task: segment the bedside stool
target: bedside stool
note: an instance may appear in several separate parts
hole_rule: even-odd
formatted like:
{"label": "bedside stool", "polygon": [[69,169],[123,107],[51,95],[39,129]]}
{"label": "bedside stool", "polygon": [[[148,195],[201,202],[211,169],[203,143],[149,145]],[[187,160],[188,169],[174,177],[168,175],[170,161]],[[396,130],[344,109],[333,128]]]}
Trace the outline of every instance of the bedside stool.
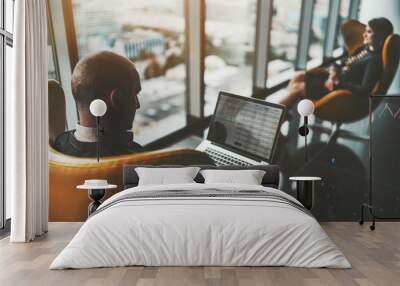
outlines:
{"label": "bedside stool", "polygon": [[79,185],[78,184],[77,189],[85,189],[89,192],[88,193],[89,198],[93,201],[89,204],[88,209],[88,217],[94,212],[95,212],[100,205],[101,205],[101,200],[104,198],[106,191],[112,189],[117,188],[117,185],[107,184],[108,185],[97,186],[93,185],[83,184],[84,185]]}
{"label": "bedside stool", "polygon": [[292,181],[296,181],[297,197],[297,198],[307,209],[311,210],[313,206],[314,202],[314,194],[315,182],[323,179],[320,177],[314,177],[300,176],[298,177],[290,177],[289,179]]}

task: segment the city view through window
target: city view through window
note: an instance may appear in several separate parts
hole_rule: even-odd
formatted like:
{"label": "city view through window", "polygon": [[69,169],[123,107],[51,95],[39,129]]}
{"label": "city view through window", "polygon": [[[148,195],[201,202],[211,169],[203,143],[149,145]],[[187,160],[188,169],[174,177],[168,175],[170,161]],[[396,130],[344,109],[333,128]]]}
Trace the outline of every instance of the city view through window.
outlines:
{"label": "city view through window", "polygon": [[206,0],[206,19],[205,23],[206,43],[205,71],[204,75],[205,89],[205,115],[209,115],[213,113],[219,91],[223,90],[241,95],[250,96],[252,91],[252,71],[253,67],[257,0],[238,0],[234,1],[224,0]]}
{"label": "city view through window", "polygon": [[[296,57],[297,49],[299,26],[301,11],[301,1],[295,0],[285,0],[281,1],[273,1],[273,6],[272,27],[270,37],[270,46],[268,58],[269,58],[268,67],[268,86],[274,85],[284,78],[288,78],[293,71]],[[289,10],[288,7],[292,7]]]}
{"label": "city view through window", "polygon": [[312,23],[311,33],[310,37],[309,58],[308,67],[313,67],[317,65],[322,63],[323,56],[324,38],[326,31],[327,24],[328,20],[329,6],[329,0],[316,0],[314,5]]}
{"label": "city view through window", "polygon": [[81,58],[90,53],[102,50],[109,50],[125,56],[134,62],[141,77],[142,90],[139,95],[141,107],[137,112],[134,122],[133,130],[135,135],[135,141],[145,144],[185,126],[186,122],[185,107],[185,81],[186,73],[184,52],[185,40],[184,0],[156,0],[144,1],[116,0],[112,1],[104,0],[73,0],[73,11],[79,56]]}
{"label": "city view through window", "polygon": [[[130,0],[71,0],[79,59],[96,51],[109,50],[125,56],[135,64],[141,76],[142,90],[139,96],[141,106],[136,115],[133,128],[136,142],[145,144],[160,138],[186,125],[185,103],[186,87],[185,0],[150,0],[146,1]],[[250,96],[252,92],[252,86],[257,10],[257,0],[205,0],[205,68],[204,73],[205,95],[204,115],[213,114],[219,91],[223,90],[241,95]],[[289,78],[293,73],[298,47],[302,0],[280,0],[273,2],[268,60],[267,86],[270,87]],[[322,61],[324,41],[328,19],[329,0],[316,0],[314,5],[308,56],[309,67],[314,66]],[[49,69],[51,79],[56,77],[56,69],[52,55],[52,49],[49,45]],[[340,12],[340,21],[348,17],[349,1],[341,1]],[[336,46],[340,43],[335,38]]]}

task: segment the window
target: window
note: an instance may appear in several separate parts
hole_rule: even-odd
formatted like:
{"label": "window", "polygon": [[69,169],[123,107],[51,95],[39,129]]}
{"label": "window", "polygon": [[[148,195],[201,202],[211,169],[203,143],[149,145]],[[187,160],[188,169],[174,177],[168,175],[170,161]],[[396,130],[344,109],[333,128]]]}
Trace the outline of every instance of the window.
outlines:
{"label": "window", "polygon": [[222,90],[242,95],[250,96],[252,91],[252,67],[254,55],[254,48],[256,17],[257,0],[238,0],[234,1],[226,0],[206,0],[206,18],[205,22],[206,44],[206,53],[204,61],[205,69],[204,73],[205,91],[205,102],[204,113],[206,116],[212,114],[214,110],[219,91]]}
{"label": "window", "polygon": [[14,0],[0,0],[0,51],[1,64],[0,73],[0,118],[0,148],[3,150],[0,150],[0,228],[5,227],[5,221],[11,217],[10,204],[10,194],[4,189],[4,156],[5,152],[4,147],[4,130],[5,126],[4,119],[4,110],[5,102],[10,95],[11,97],[11,89],[12,59],[13,33]]}
{"label": "window", "polygon": [[[48,79],[53,79],[59,81],[57,82],[61,82],[60,76],[59,75],[57,61],[56,52],[54,48],[54,32],[53,28],[52,21],[49,20],[47,23],[48,27],[47,51],[48,53]],[[50,17],[49,7],[47,11],[47,12]],[[49,16],[48,19],[50,18]]]}
{"label": "window", "polygon": [[5,30],[11,33],[13,33],[13,29],[14,11],[14,0],[5,0],[5,16],[6,14],[5,21]]}
{"label": "window", "polygon": [[323,51],[325,36],[327,29],[328,18],[329,12],[329,0],[316,0],[314,6],[312,24],[312,28],[310,37],[309,54],[309,60],[307,64],[308,67],[313,67],[318,65],[322,63],[323,57]]}
{"label": "window", "polygon": [[339,16],[338,23],[338,27],[337,36],[336,34],[334,49],[342,48],[344,44],[343,42],[343,38],[341,36],[340,28],[344,21],[345,22],[348,18],[349,20],[350,6],[350,0],[341,0],[340,5]]}
{"label": "window", "polygon": [[55,65],[53,48],[51,44],[49,42],[48,47],[48,77],[49,79],[53,79],[59,81],[59,79],[57,75],[56,65]]}
{"label": "window", "polygon": [[269,59],[268,66],[268,79],[267,83],[268,87],[272,86],[285,79],[289,78],[293,71],[295,63],[297,50],[300,18],[302,1],[296,0],[275,0],[273,4],[272,29],[270,33],[270,46],[268,58]]}
{"label": "window", "polygon": [[[113,1],[101,0],[69,0],[72,6],[72,18],[65,18],[67,22],[74,23],[76,39],[68,39],[76,42],[78,60],[90,53],[103,50],[109,50],[125,56],[133,62],[140,73],[142,89],[138,97],[141,107],[136,113],[133,125],[135,141],[141,144],[146,144],[162,137],[185,126],[186,122],[185,102],[186,80],[184,0],[143,1],[135,0],[117,0]],[[57,66],[52,67],[53,59],[49,58],[50,70],[56,72]],[[60,67],[64,64],[65,57],[57,56]],[[67,1],[62,5],[53,5],[65,9]],[[60,69],[61,79],[66,71]],[[60,38],[55,29],[55,40]],[[64,13],[64,17],[68,17],[71,13]],[[53,57],[53,53],[49,51],[49,57]],[[63,82],[63,88],[65,84],[71,83]],[[60,43],[55,42],[55,47]],[[67,44],[71,47],[71,43]]]}
{"label": "window", "polygon": [[[5,65],[6,63],[5,72],[5,100],[11,96],[11,87],[12,64],[13,66],[12,57],[12,46],[8,45],[6,45],[5,53],[6,57]],[[11,194],[7,189],[6,191],[6,209],[5,211],[6,217],[4,218],[9,219],[11,216],[11,208],[10,210],[11,202]]]}

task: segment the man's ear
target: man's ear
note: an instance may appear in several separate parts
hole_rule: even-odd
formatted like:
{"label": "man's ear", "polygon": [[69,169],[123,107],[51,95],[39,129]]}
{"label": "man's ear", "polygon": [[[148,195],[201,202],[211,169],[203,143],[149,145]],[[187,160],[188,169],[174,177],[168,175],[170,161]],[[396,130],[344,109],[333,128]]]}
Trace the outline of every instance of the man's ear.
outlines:
{"label": "man's ear", "polygon": [[110,93],[109,97],[110,99],[111,107],[115,109],[120,105],[120,100],[118,91],[115,89],[113,89]]}

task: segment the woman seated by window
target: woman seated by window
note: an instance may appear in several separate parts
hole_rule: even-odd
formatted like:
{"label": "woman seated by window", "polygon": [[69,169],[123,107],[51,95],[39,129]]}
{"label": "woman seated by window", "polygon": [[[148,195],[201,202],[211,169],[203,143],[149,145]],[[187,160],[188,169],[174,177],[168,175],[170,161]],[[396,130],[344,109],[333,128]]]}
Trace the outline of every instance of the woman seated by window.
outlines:
{"label": "woman seated by window", "polygon": [[368,22],[363,35],[364,41],[364,45],[342,60],[339,64],[335,63],[331,65],[326,73],[315,73],[302,71],[296,72],[293,78],[288,85],[288,92],[284,97],[277,100],[278,103],[288,106],[291,106],[297,99],[304,98],[308,98],[312,100],[317,100],[334,90],[341,89],[346,89],[352,91],[355,95],[364,96],[370,94],[376,84],[379,80],[382,74],[381,51],[386,37],[393,33],[393,24],[387,19],[382,17],[373,19]]}

